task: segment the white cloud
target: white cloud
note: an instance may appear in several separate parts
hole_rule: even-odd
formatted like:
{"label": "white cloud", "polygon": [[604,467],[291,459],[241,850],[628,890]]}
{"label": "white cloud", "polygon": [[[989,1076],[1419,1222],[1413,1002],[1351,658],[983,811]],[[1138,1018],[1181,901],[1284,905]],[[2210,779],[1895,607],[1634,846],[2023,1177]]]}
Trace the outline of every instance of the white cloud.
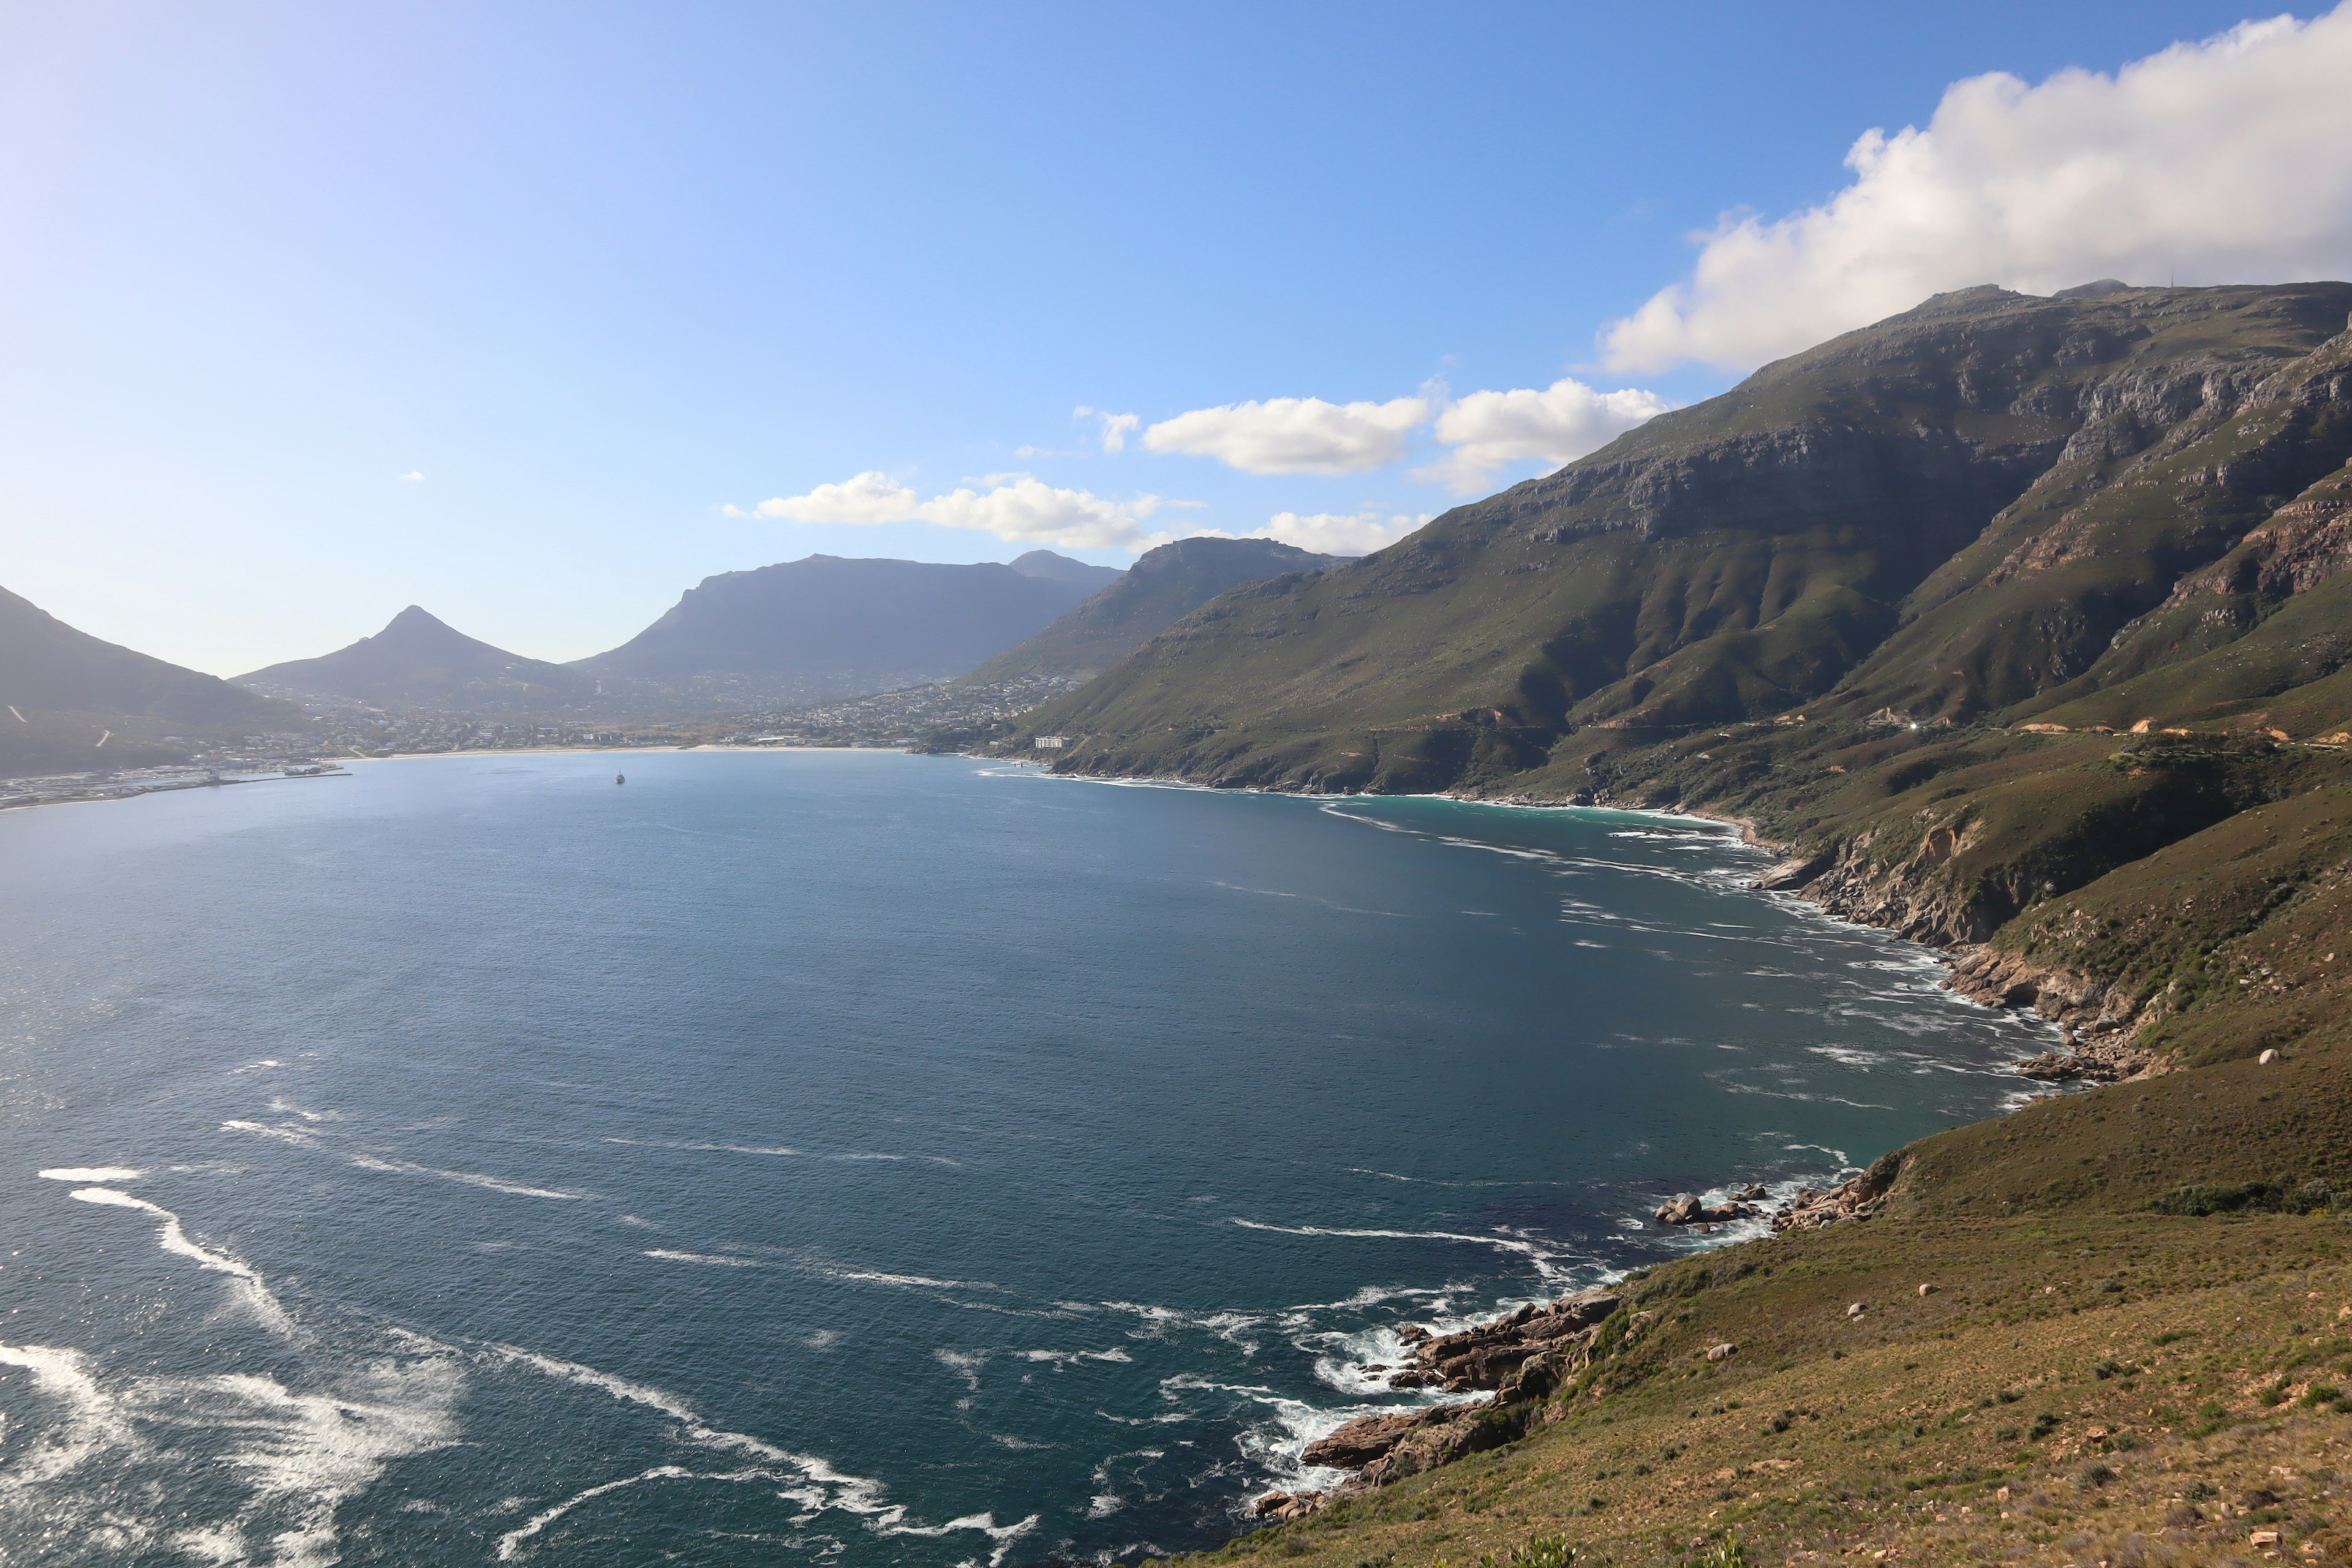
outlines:
{"label": "white cloud", "polygon": [[1378,404],[1363,400],[1339,405],[1318,398],[1276,398],[1190,411],[1151,426],[1142,434],[1145,446],[1153,451],[1212,457],[1252,474],[1338,474],[1364,472],[1398,461],[1405,455],[1407,434],[1430,417],[1427,399],[1407,396]]}
{"label": "white cloud", "polygon": [[1371,510],[1354,514],[1280,512],[1270,519],[1268,524],[1247,537],[1269,538],[1312,552],[1346,556],[1362,555],[1391,544],[1429,521],[1431,514],[1382,516]]}
{"label": "white cloud", "polygon": [[2305,24],[2289,16],[2244,24],[2204,42],[2179,44],[2109,75],[2068,69],[2034,87],[2003,72],[1968,79],[1948,88],[1927,128],[1864,134],[1846,158],[1856,178],[1828,202],[1772,222],[1729,215],[1706,240],[1691,279],[1664,290],[1603,334],[1606,362],[1615,369],[1653,369],[1688,360],[1742,369],[1911,307],[1934,292],[1990,281],[2036,294],[2111,275],[2137,284],[2287,281],[2352,273],[2352,3]]}
{"label": "white cloud", "polygon": [[400,477],[403,482],[423,482],[425,477],[420,470],[413,470]]}
{"label": "white cloud", "polygon": [[1130,413],[1117,414],[1079,405],[1073,412],[1073,418],[1093,418],[1101,421],[1100,444],[1105,453],[1117,454],[1125,449],[1128,436],[1141,424],[1139,416]]}
{"label": "white cloud", "polygon": [[730,506],[724,509],[728,515],[783,519],[801,522],[875,525],[912,520],[920,504],[916,492],[878,471],[864,471],[845,482],[821,484],[803,496],[772,498],[759,503],[749,514]]}
{"label": "white cloud", "polygon": [[1444,462],[1412,471],[1412,478],[1444,483],[1457,494],[1473,493],[1487,486],[1494,472],[1510,463],[1532,459],[1556,465],[1577,459],[1669,408],[1667,402],[1652,393],[1635,388],[1602,393],[1571,378],[1561,378],[1548,388],[1475,392],[1448,405],[1436,419],[1433,433],[1438,441],[1453,449]]}
{"label": "white cloud", "polygon": [[770,499],[747,512],[730,506],[722,510],[730,516],[754,516],[812,523],[873,525],[918,521],[986,531],[1007,541],[1078,548],[1136,550],[1158,542],[1139,523],[1168,502],[1151,495],[1118,502],[1084,490],[1059,489],[1026,474],[992,475],[927,500],[883,473],[869,470],[844,482],[818,486],[805,495]]}

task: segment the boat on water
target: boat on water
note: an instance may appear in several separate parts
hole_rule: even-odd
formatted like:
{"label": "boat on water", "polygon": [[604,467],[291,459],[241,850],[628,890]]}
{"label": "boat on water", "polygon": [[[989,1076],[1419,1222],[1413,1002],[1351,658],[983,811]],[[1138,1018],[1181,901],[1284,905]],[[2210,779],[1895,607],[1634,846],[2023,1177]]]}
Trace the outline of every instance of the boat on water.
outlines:
{"label": "boat on water", "polygon": [[626,782],[625,773],[616,773],[614,780],[616,786],[625,785]]}

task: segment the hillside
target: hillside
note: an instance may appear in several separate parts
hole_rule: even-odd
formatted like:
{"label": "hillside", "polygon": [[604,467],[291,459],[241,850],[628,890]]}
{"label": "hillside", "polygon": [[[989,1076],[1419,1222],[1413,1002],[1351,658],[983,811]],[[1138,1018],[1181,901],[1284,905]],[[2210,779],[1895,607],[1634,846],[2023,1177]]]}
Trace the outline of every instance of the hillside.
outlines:
{"label": "hillside", "polygon": [[987,661],[966,678],[974,682],[999,682],[1028,677],[1092,677],[1217,595],[1244,584],[1295,574],[1319,572],[1339,563],[1344,558],[1318,554],[1274,541],[1202,536],[1175,542],[1147,552],[1123,574],[1023,644]]}
{"label": "hillside", "polygon": [[189,755],[189,741],[300,729],[307,723],[299,709],[250,692],[226,681],[94,637],[62,623],[21,597],[0,588],[0,700],[16,711],[0,713],[0,774],[81,770],[174,761]]}
{"label": "hillside", "polygon": [[1019,567],[995,563],[957,565],[813,555],[800,561],[707,578],[645,631],[621,647],[567,667],[606,682],[608,692],[726,708],[827,700],[955,678],[1034,635],[1096,591],[1108,570],[1034,552]]}
{"label": "hillside", "polygon": [[278,696],[360,702],[375,708],[544,712],[588,704],[597,693],[595,679],[563,667],[515,655],[459,633],[417,605],[402,610],[382,631],[325,656],[274,665],[236,678],[239,684]]}
{"label": "hillside", "polygon": [[2352,1563],[2352,1522],[2336,1489],[2352,1436],[2352,287],[2080,290],[2051,300],[1973,289],[1766,368],[1727,396],[1664,417],[1570,468],[1456,511],[1361,563],[1230,592],[1019,727],[1081,737],[1059,769],[1291,788],[1403,791],[1693,810],[1742,821],[1788,856],[1761,885],[1945,949],[1956,988],[2060,1022],[2068,1048],[2024,1066],[2033,1077],[2099,1086],[1894,1150],[1785,1230],[1623,1281],[1614,1310],[1483,1405],[1422,1429],[1336,1496],[1272,1505],[1279,1521],[1214,1554],[1333,1564],[1624,1563]]}
{"label": "hillside", "polygon": [[[1384,789],[1480,785],[1582,754],[1575,735],[1670,732],[1821,707],[1829,713],[1962,721],[2056,702],[2215,648],[2259,625],[2283,591],[2330,569],[2328,479],[2347,456],[2347,285],[2083,291],[2053,300],[1968,289],[1765,368],[1727,395],[1662,416],[1562,470],[1447,513],[1399,545],[1317,575],[1234,590],[1039,717],[1039,727],[1090,737],[1065,765],[1274,786]],[[2197,573],[2224,571],[2228,592],[2199,595]]]}

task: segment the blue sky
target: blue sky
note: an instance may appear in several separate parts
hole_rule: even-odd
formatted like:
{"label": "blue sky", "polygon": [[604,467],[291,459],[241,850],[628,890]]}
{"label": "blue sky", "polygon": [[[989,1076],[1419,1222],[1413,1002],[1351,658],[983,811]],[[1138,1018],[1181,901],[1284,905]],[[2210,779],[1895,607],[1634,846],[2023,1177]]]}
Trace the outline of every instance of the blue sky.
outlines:
{"label": "blue sky", "polygon": [[[341,647],[414,601],[501,647],[568,659],[624,641],[701,576],[811,552],[1003,561],[1042,541],[920,518],[1047,529],[1072,553],[1120,564],[1150,538],[1212,530],[1366,542],[1559,459],[1509,456],[1518,417],[1575,421],[1589,391],[1682,404],[1720,390],[1791,332],[1958,279],[2045,287],[2163,262],[2189,282],[2338,269],[2345,235],[2262,208],[2254,247],[2211,249],[2158,214],[2135,248],[2045,207],[2003,222],[2028,232],[1979,256],[1889,236],[1843,192],[1862,182],[1995,185],[2015,146],[2137,135],[2162,184],[2175,102],[2209,105],[2201,82],[2292,101],[2325,43],[2317,24],[2193,55],[2137,98],[2096,88],[1954,100],[1934,142],[1898,142],[1882,167],[1845,162],[1865,131],[1929,125],[1953,83],[2000,70],[2036,85],[2070,67],[2105,74],[2252,15],[2217,4],[1689,6],[187,5],[83,1],[0,11],[0,583],[97,635],[221,674]],[[1705,253],[1727,280],[1676,298],[1634,336],[1602,334],[1680,283],[1727,212],[1759,223]],[[1116,453],[1080,406],[1127,416]],[[1283,397],[1371,410],[1266,407]]]}

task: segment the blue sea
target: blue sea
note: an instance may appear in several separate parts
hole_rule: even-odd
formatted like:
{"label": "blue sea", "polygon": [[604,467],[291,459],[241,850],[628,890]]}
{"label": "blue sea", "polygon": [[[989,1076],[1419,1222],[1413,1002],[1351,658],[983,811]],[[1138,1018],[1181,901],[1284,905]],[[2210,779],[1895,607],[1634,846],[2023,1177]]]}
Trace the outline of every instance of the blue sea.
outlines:
{"label": "blue sea", "polygon": [[1460,1322],[1723,1239],[1660,1231],[1649,1211],[1675,1192],[1825,1181],[1895,1144],[2014,1101],[2005,1061],[2049,1046],[2040,1027],[1952,997],[1920,951],[1746,889],[1766,858],[1698,820],[1404,798],[1318,800],[1070,781],[960,758],[788,752],[483,756],[361,763],[348,775],[0,816],[0,1559],[11,1563],[1023,1564],[1202,1548],[1235,1532],[1254,1495],[1338,1478],[1300,1469],[1301,1447],[1358,1413],[1426,1397],[1384,1391],[1400,1324]]}

